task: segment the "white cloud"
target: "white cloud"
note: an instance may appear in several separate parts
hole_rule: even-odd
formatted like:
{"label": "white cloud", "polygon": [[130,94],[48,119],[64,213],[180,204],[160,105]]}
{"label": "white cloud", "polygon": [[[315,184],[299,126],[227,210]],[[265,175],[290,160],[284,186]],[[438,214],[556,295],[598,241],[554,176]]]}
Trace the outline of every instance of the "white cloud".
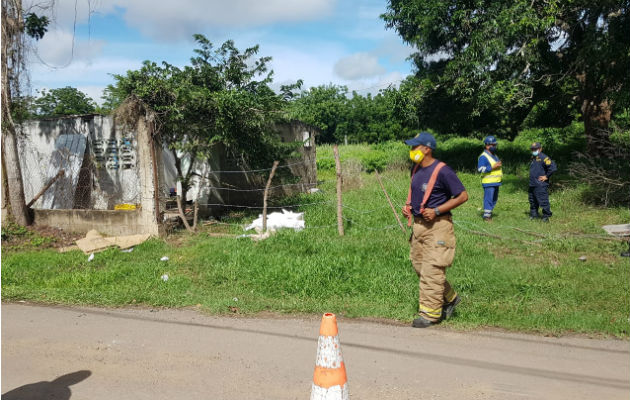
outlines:
{"label": "white cloud", "polygon": [[334,65],[334,71],[336,75],[343,79],[350,80],[354,80],[379,75],[385,73],[385,68],[378,63],[378,58],[377,56],[362,52],[360,53],[356,53],[341,59]]}
{"label": "white cloud", "polygon": [[81,86],[77,87],[78,90],[84,93],[98,104],[102,105],[103,101],[101,97],[105,88],[105,86]]}
{"label": "white cloud", "polygon": [[[294,83],[299,79],[304,80],[303,88],[307,89],[313,86],[317,86],[335,81],[332,67],[335,59],[339,57],[342,51],[334,46],[311,49],[307,51],[290,47],[276,46],[265,46],[264,54],[273,54],[273,58],[270,64],[270,68],[274,70],[274,83],[271,87],[276,90],[283,84]],[[269,49],[269,53],[265,52]]]}
{"label": "white cloud", "polygon": [[43,87],[50,88],[56,88],[68,86],[78,87],[104,87],[108,84],[113,83],[113,79],[109,74],[124,74],[127,70],[138,69],[141,65],[141,61],[132,59],[110,58],[95,59],[93,63],[77,62],[70,64],[67,68],[53,69],[41,64],[33,64],[30,71],[31,79],[31,84],[34,89],[38,89]]}
{"label": "white cloud", "polygon": [[329,15],[334,11],[336,0],[301,0],[297,1],[275,0],[260,1],[256,0],[180,0],[176,1],[148,0],[95,0],[89,1],[67,0],[57,0],[46,5],[43,10],[37,0],[31,0],[32,4],[26,7],[36,13],[49,16],[52,21],[50,28],[55,29],[61,27],[67,29],[75,24],[85,24],[95,14],[106,15],[113,14],[120,15],[131,28],[137,29],[144,34],[155,39],[170,40],[189,39],[193,33],[202,32],[214,29],[257,27],[279,22],[292,22],[309,21]]}
{"label": "white cloud", "polygon": [[415,52],[414,47],[406,44],[396,35],[391,33],[384,37],[380,43],[372,52],[374,54],[381,57],[387,57],[393,62],[401,62],[407,59],[409,55]]}
{"label": "white cloud", "polygon": [[35,59],[52,67],[61,68],[69,66],[72,62],[90,62],[101,54],[105,42],[101,40],[94,40],[86,41],[74,36],[71,32],[60,30],[53,30],[46,33],[44,37],[35,44]]}
{"label": "white cloud", "polygon": [[405,77],[400,71],[394,71],[375,78],[365,79],[354,81],[347,84],[350,93],[355,91],[360,95],[365,96],[369,93],[375,95],[381,90],[385,89],[390,86],[399,87],[400,83]]}
{"label": "white cloud", "polygon": [[32,12],[38,15],[46,15],[50,20],[49,29],[53,30],[61,28],[66,29],[71,28],[76,23],[77,25],[87,23],[91,16],[96,13],[103,14],[108,14],[116,12],[115,6],[117,1],[107,0],[93,0],[89,1],[79,0],[28,0],[24,2],[26,12]]}
{"label": "white cloud", "polygon": [[261,1],[255,0],[183,0],[173,1],[139,0],[98,0],[89,2],[72,0],[57,0],[54,7],[48,10],[48,15],[53,19],[53,24],[65,27],[72,26],[75,22],[79,24],[86,23],[92,14],[119,14],[131,28],[137,29],[144,34],[150,37],[163,40],[189,39],[193,33],[208,31],[209,29],[246,28],[266,25],[278,22],[296,22],[313,20],[332,13],[337,0],[302,0],[298,1],[272,0]]}

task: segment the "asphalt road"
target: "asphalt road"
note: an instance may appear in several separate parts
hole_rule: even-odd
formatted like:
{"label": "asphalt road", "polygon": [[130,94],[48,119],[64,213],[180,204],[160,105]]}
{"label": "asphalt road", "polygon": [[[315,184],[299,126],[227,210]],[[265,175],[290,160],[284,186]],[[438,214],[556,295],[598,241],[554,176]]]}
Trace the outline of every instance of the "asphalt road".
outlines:
{"label": "asphalt road", "polygon": [[[143,308],[117,309],[73,308],[3,303],[2,308],[2,354],[1,387],[3,400],[55,399],[59,400],[196,399],[309,399],[317,347],[320,318],[250,318],[206,316],[194,310],[155,310]],[[339,336],[347,371],[350,397],[356,399],[572,399],[628,399],[630,395],[630,342],[618,340],[600,340],[577,337],[554,338],[490,331],[454,332],[443,326],[426,329],[339,318]]]}

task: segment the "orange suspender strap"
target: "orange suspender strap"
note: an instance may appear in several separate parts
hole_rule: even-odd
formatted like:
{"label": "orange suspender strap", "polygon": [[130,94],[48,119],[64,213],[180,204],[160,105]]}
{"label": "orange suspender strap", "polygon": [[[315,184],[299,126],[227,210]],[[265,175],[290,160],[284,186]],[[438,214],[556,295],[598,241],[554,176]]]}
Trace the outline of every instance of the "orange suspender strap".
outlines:
{"label": "orange suspender strap", "polygon": [[[416,164],[413,169],[411,176],[407,199],[405,205],[410,207],[411,203],[411,198],[412,190],[411,185],[413,178],[416,172],[420,165],[421,164]],[[408,222],[407,226],[412,226],[413,220],[413,216],[411,213],[411,209],[408,218]]]}
{"label": "orange suspender strap", "polygon": [[424,207],[428,200],[435,184],[437,179],[438,174],[441,169],[441,168],[445,166],[445,163],[441,162],[439,162],[432,173],[432,174],[426,188],[423,199],[421,205],[420,212],[422,213],[424,211]]}
{"label": "orange suspender strap", "polygon": [[[424,206],[427,202],[429,198],[437,179],[439,172],[446,164],[443,162],[439,162],[433,171],[426,188],[423,199],[421,205],[420,212],[422,213],[424,210]],[[411,205],[411,181],[410,184],[406,204]],[[413,216],[410,212],[408,219],[408,226],[412,226],[413,220]],[[417,163],[413,170],[411,179],[412,181],[413,177],[419,166]]]}

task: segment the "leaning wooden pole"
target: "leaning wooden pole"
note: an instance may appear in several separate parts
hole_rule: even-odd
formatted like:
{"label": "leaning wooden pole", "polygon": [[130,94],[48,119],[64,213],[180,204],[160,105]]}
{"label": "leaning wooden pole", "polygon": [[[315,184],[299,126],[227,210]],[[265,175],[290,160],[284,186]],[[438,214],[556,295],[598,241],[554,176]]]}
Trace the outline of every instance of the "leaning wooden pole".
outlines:
{"label": "leaning wooden pole", "polygon": [[182,203],[181,191],[179,189],[181,187],[181,183],[178,182],[178,186],[178,190],[176,198],[179,215],[185,227],[188,231],[192,233],[194,232],[190,225],[189,224],[185,215],[185,214]]}
{"label": "leaning wooden pole", "polygon": [[263,208],[262,227],[262,231],[266,233],[267,227],[267,205],[268,191],[270,187],[271,182],[274,175],[277,167],[279,163],[279,161],[274,161],[269,177],[267,181],[264,193],[263,200]]}
{"label": "leaning wooden pole", "polygon": [[198,199],[195,199],[193,207],[193,225],[192,227],[193,231],[196,231],[197,226],[198,214]]}
{"label": "leaning wooden pole", "polygon": [[383,191],[395,217],[401,229],[405,234],[407,232],[406,231],[392,203],[388,194],[383,185],[379,174],[377,170],[375,170],[375,174],[379,183],[380,186]]}
{"label": "leaning wooden pole", "polygon": [[334,149],[333,147],[334,152],[336,171],[337,180],[336,184],[337,198],[337,212],[338,232],[340,236],[344,236],[343,216],[342,207],[343,209],[342,198],[342,182],[341,165],[339,155],[338,147],[335,143]]}
{"label": "leaning wooden pole", "polygon": [[27,205],[26,203],[26,207],[29,208],[49,189],[60,177],[64,176],[65,172],[62,168],[57,174],[57,175],[50,180],[40,191]]}

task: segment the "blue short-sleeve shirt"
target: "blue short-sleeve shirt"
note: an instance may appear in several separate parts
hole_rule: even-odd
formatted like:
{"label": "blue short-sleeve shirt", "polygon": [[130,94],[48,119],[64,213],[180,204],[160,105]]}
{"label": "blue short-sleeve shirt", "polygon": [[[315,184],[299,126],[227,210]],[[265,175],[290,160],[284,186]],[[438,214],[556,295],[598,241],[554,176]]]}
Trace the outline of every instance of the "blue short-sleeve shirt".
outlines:
{"label": "blue short-sleeve shirt", "polygon": [[[444,166],[439,172],[432,192],[424,208],[433,208],[438,207],[450,199],[457,196],[465,191],[465,187],[452,169],[448,166]],[[435,160],[430,166],[418,168],[412,178],[411,189],[412,193],[411,200],[412,213],[417,216],[421,215],[420,212],[421,205],[428,182],[433,172],[439,161]]]}

